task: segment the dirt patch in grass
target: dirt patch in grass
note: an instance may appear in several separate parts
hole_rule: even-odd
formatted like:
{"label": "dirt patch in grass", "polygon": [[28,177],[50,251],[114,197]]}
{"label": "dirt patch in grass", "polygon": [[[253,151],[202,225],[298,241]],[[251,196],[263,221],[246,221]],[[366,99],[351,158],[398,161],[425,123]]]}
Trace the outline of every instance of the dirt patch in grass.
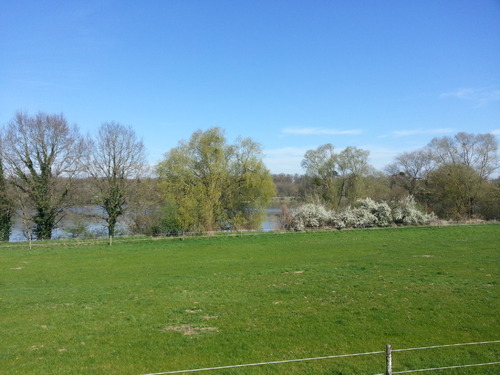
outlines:
{"label": "dirt patch in grass", "polygon": [[172,331],[181,333],[184,335],[197,335],[203,333],[213,332],[218,330],[218,328],[216,327],[197,327],[187,324],[182,324],[184,325],[172,326],[168,326],[164,328],[163,327],[163,331]]}
{"label": "dirt patch in grass", "polygon": [[217,319],[219,317],[217,316],[211,316],[208,315],[201,317],[205,320]]}
{"label": "dirt patch in grass", "polygon": [[196,310],[187,309],[186,311],[185,309],[185,312],[190,314],[194,314],[202,312],[203,311],[198,309]]}

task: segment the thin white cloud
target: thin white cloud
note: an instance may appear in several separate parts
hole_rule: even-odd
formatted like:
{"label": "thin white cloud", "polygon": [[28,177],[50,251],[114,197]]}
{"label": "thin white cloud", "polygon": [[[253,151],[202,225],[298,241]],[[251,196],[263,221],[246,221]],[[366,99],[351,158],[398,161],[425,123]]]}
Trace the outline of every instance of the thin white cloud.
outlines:
{"label": "thin white cloud", "polygon": [[288,134],[301,135],[355,135],[363,133],[360,129],[346,130],[329,129],[319,128],[309,128],[286,128],[282,129],[282,133]]}
{"label": "thin white cloud", "polygon": [[293,174],[297,173],[300,174],[304,173],[301,165],[304,155],[311,147],[285,147],[281,148],[271,149],[264,150],[264,155],[263,161],[272,173],[284,173]]}
{"label": "thin white cloud", "polygon": [[303,147],[283,147],[285,148],[272,149],[268,150],[264,150],[264,154],[268,157],[273,156],[271,157],[290,156],[302,156],[311,148]]}
{"label": "thin white cloud", "polygon": [[402,137],[420,135],[429,135],[444,134],[448,134],[454,132],[454,130],[450,128],[438,128],[434,129],[421,129],[401,130],[393,131],[391,134],[396,137]]}
{"label": "thin white cloud", "polygon": [[481,88],[462,88],[442,93],[438,96],[442,99],[453,99],[464,100],[469,101],[474,103],[478,106],[483,106],[493,102],[500,102],[500,89],[496,87],[483,87]]}
{"label": "thin white cloud", "polygon": [[496,129],[492,131],[491,134],[496,135],[500,135],[500,129]]}

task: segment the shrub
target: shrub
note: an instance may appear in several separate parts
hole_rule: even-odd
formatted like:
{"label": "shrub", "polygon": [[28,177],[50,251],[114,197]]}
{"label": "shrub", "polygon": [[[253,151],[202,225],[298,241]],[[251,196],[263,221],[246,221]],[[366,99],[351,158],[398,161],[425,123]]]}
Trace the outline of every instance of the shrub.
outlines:
{"label": "shrub", "polygon": [[412,195],[400,199],[392,204],[392,214],[394,223],[398,225],[421,225],[436,219],[436,217],[433,213],[429,215],[422,212],[418,209],[415,201]]}
{"label": "shrub", "polygon": [[362,209],[366,211],[375,217],[375,225],[381,227],[385,227],[390,226],[393,222],[392,210],[389,205],[385,202],[376,202],[369,198],[357,200],[357,205],[358,209]]}
{"label": "shrub", "polygon": [[288,216],[286,222],[288,229],[293,229],[299,231],[309,228],[317,229],[325,226],[329,223],[330,219],[330,214],[322,205],[309,203],[288,212]]}
{"label": "shrub", "polygon": [[418,210],[415,200],[410,196],[404,198],[394,202],[390,205],[386,202],[376,202],[369,198],[361,199],[357,201],[355,207],[349,207],[341,212],[331,211],[327,211],[322,205],[309,203],[292,210],[286,209],[282,211],[282,220],[283,228],[301,231],[309,228],[314,229],[321,228],[326,226],[339,229],[350,228],[385,227],[396,224],[399,225],[421,225],[436,219],[434,214],[426,214]]}
{"label": "shrub", "polygon": [[361,228],[372,227],[376,226],[377,220],[376,216],[364,208],[352,208],[348,207],[342,214],[344,223],[345,223],[346,227],[355,228]]}

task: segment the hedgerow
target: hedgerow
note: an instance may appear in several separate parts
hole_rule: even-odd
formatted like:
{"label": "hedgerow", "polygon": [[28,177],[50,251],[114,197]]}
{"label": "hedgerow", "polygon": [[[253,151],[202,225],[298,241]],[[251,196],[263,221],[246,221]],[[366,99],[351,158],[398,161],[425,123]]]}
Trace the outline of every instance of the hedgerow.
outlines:
{"label": "hedgerow", "polygon": [[328,210],[320,204],[309,203],[292,210],[284,209],[282,217],[282,224],[283,228],[301,231],[309,229],[332,228],[340,229],[347,228],[356,228],[385,227],[397,225],[422,225],[430,222],[436,219],[435,214],[427,214],[419,210],[413,197],[409,196],[390,203],[384,201],[378,202],[368,198],[358,200],[353,207],[349,207],[342,211]]}

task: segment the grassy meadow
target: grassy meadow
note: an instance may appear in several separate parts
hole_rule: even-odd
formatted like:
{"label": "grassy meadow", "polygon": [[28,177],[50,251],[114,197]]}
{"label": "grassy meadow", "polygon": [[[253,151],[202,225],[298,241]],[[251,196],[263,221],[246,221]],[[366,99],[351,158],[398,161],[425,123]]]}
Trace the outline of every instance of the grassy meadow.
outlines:
{"label": "grassy meadow", "polygon": [[[117,239],[111,247],[100,241],[35,243],[31,251],[25,243],[0,244],[0,374],[142,374],[238,364],[376,351],[384,350],[387,343],[395,349],[500,339],[500,224],[474,226],[414,227],[298,233],[267,233],[251,235],[177,239]],[[209,374],[375,374],[384,372],[385,355],[376,355],[213,371]],[[500,361],[500,346],[493,344],[394,353],[393,371],[466,364]],[[432,372],[442,374],[499,374],[500,365]]]}

